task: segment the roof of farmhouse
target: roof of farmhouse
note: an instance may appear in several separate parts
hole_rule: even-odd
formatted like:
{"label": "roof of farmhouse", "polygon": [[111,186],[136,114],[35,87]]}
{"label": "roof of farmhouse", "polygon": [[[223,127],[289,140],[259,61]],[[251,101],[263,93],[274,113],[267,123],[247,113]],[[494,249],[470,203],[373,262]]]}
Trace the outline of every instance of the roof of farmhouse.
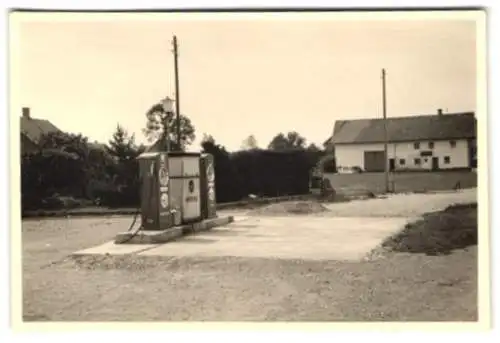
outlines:
{"label": "roof of farmhouse", "polygon": [[[476,137],[476,119],[473,112],[466,112],[464,113],[450,113],[434,115],[421,115],[415,116],[387,118],[387,123],[388,141],[393,142],[436,140],[467,139],[471,139]],[[333,135],[329,140],[329,144],[345,144],[368,143],[375,143],[384,142],[384,118],[378,118],[376,119],[341,120],[335,122]]]}

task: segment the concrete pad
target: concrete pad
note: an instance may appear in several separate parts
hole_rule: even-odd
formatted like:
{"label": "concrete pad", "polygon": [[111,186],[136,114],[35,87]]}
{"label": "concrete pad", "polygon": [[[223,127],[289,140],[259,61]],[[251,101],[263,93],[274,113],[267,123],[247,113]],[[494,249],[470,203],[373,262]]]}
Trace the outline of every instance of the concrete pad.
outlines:
{"label": "concrete pad", "polygon": [[118,233],[114,239],[115,244],[159,244],[168,242],[173,240],[183,235],[183,227],[174,227],[164,230],[141,230],[137,232],[130,231]]}
{"label": "concrete pad", "polygon": [[183,231],[184,234],[195,233],[209,230],[213,228],[221,226],[226,225],[233,222],[235,217],[231,216],[225,216],[223,217],[218,217],[204,220],[193,224],[189,227]]}
{"label": "concrete pad", "polygon": [[200,222],[174,227],[164,230],[141,230],[137,232],[131,231],[123,232],[116,235],[114,243],[119,244],[157,244],[170,242],[182,236],[212,229],[212,228],[230,223],[234,220],[232,216],[220,217],[206,219]]}
{"label": "concrete pad", "polygon": [[298,216],[288,217],[250,217],[245,220],[236,221],[232,224],[193,236],[188,236],[171,243],[143,251],[138,255],[149,256],[225,256],[325,260],[360,260],[387,237],[403,229],[407,223],[417,218],[393,218],[359,218],[351,217],[347,218]]}
{"label": "concrete pad", "polygon": [[114,241],[110,241],[101,245],[76,252],[72,254],[76,256],[87,255],[103,255],[107,254],[112,255],[121,255],[132,254],[144,251],[158,246],[159,245],[153,244],[147,245],[143,244],[139,245],[135,245],[115,244]]}
{"label": "concrete pad", "polygon": [[[74,254],[122,254],[137,253],[150,256],[222,256],[300,259],[360,260],[387,237],[392,235],[403,229],[407,223],[417,220],[423,213],[442,209],[452,204],[473,202],[477,200],[476,188],[452,193],[424,194],[409,194],[391,195],[386,199],[378,199],[358,201],[347,203],[325,204],[331,211],[311,216],[266,217],[251,215],[246,211],[219,211],[224,215],[234,215],[234,222],[225,226],[184,237],[164,245],[153,244],[143,245],[116,245],[112,242],[93,248],[81,251]],[[127,226],[122,218],[112,218],[121,225]]]}

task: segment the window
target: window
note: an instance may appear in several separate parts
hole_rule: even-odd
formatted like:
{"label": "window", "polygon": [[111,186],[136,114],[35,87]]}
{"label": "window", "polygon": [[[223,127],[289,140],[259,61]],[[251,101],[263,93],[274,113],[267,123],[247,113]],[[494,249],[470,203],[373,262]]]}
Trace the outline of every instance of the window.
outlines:
{"label": "window", "polygon": [[444,162],[445,164],[449,164],[450,162],[450,157],[449,156],[445,156],[444,158]]}
{"label": "window", "polygon": [[450,142],[450,146],[453,148],[457,147],[456,146],[456,141],[452,140]]}
{"label": "window", "polygon": [[434,147],[434,142],[429,142],[428,145],[429,149],[433,149]]}
{"label": "window", "polygon": [[418,150],[419,148],[420,150],[420,143],[419,142],[415,142],[414,145],[414,149]]}
{"label": "window", "polygon": [[414,161],[415,166],[416,165],[420,165],[421,163],[421,162],[420,158],[415,158]]}
{"label": "window", "polygon": [[400,165],[404,166],[406,161],[404,160],[406,159],[400,159],[399,162]]}

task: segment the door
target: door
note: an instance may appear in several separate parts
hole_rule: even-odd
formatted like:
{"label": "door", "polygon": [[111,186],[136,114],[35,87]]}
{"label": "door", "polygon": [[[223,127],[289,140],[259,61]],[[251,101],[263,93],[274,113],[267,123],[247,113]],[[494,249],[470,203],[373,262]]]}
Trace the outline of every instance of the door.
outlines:
{"label": "door", "polygon": [[433,157],[432,160],[432,170],[438,170],[439,168],[439,161],[438,157]]}
{"label": "door", "polygon": [[392,158],[390,159],[389,160],[389,171],[394,171],[395,169],[395,160],[396,159]]}
{"label": "door", "polygon": [[370,172],[381,172],[385,171],[385,166],[386,160],[384,151],[365,151],[364,154],[364,170]]}

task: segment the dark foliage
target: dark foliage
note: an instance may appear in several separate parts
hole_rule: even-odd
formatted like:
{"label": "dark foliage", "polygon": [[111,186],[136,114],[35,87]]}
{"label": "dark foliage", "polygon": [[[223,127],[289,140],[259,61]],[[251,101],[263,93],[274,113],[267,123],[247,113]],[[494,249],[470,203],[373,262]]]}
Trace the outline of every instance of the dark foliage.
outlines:
{"label": "dark foliage", "polygon": [[319,162],[321,170],[326,173],[335,173],[337,172],[336,161],[334,155],[329,154],[322,157]]}
{"label": "dark foliage", "polygon": [[101,205],[116,206],[134,206],[139,203],[138,191],[139,187],[137,163],[135,159],[142,149],[135,146],[133,136],[129,137],[122,128],[118,127],[108,147],[94,143],[90,143],[84,136],[62,133],[51,133],[42,137],[39,144],[40,149],[34,153],[24,154],[21,159],[21,178],[22,206],[23,210],[44,209],[71,208],[96,203]]}
{"label": "dark foliage", "polygon": [[215,174],[215,182],[217,202],[229,202],[238,200],[242,197],[237,190],[239,189],[237,174],[236,170],[231,162],[230,155],[223,146],[216,144],[216,143],[212,136],[205,136],[202,142],[202,152],[211,154],[214,158]]}
{"label": "dark foliage", "polygon": [[[70,208],[92,204],[109,207],[138,207],[140,203],[140,183],[137,157],[145,149],[135,144],[133,135],[129,135],[119,124],[112,138],[106,146],[90,142],[84,136],[61,133],[50,134],[41,138],[40,151],[22,156],[22,204],[24,210],[51,208]],[[276,151],[271,150],[253,149],[230,153],[210,136],[206,136],[201,144],[203,152],[213,154],[215,166],[216,196],[219,203],[238,201],[252,194],[265,197],[305,194],[309,192],[311,172],[324,153],[313,145],[304,148],[305,144],[297,133],[296,141],[289,137],[296,145],[289,149],[282,147]],[[186,128],[187,144],[191,139],[191,129]]]}
{"label": "dark foliage", "polygon": [[293,131],[286,134],[281,133],[277,134],[271,141],[268,146],[268,150],[285,151],[295,149],[301,150],[305,149],[306,143],[306,139],[297,132]]}
{"label": "dark foliage", "polygon": [[84,196],[85,190],[85,161],[75,154],[54,150],[48,150],[23,155],[21,159],[21,184],[22,204],[24,209],[44,208],[44,204],[43,199],[53,196],[56,193],[64,195]]}
{"label": "dark foliage", "polygon": [[110,175],[113,181],[113,186],[104,188],[99,190],[96,195],[101,205],[111,207],[137,207],[139,204],[140,184],[139,175],[139,167],[137,157],[144,151],[144,147],[135,145],[135,137],[129,134],[118,124],[116,130],[106,149],[109,155],[113,158],[115,162],[109,170]]}

